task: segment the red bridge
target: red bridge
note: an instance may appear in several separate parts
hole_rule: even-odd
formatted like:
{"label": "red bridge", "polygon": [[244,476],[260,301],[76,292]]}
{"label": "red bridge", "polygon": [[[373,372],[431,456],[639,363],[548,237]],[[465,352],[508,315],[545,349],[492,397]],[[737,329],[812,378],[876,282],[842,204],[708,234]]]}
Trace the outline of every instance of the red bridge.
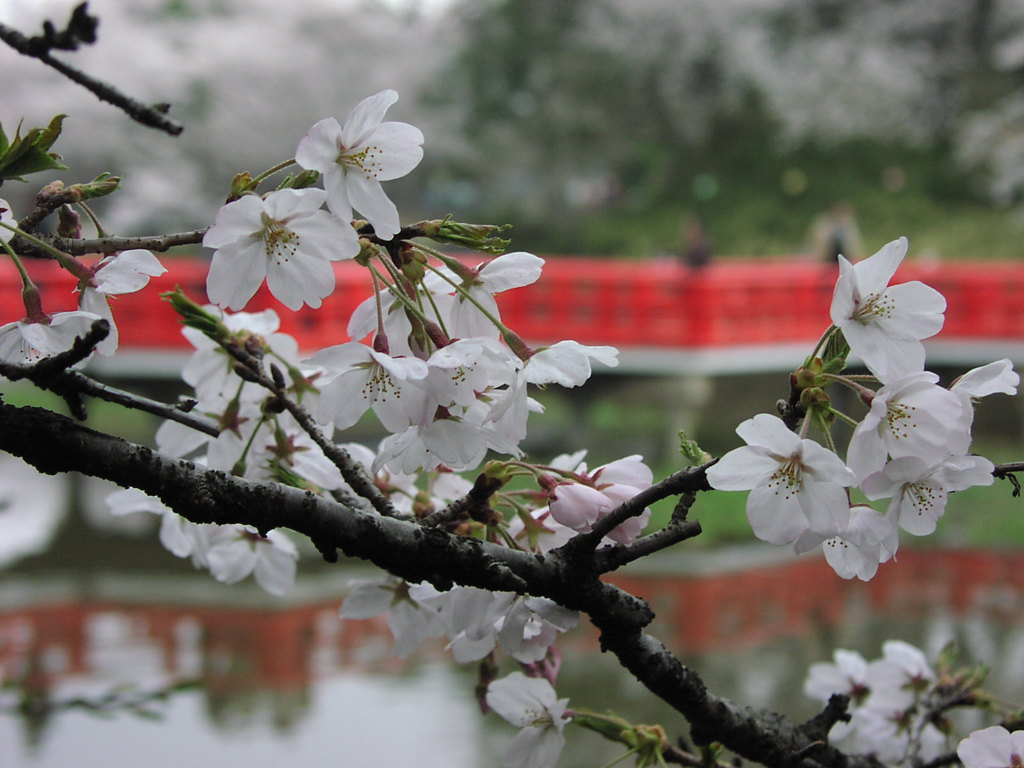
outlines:
{"label": "red bridge", "polygon": [[[817,263],[792,259],[726,260],[696,271],[671,261],[632,261],[569,257],[548,258],[540,282],[498,296],[503,320],[533,345],[571,338],[587,344],[612,344],[622,350],[622,371],[714,373],[788,369],[801,360],[825,328],[837,270]],[[943,333],[927,342],[932,362],[970,364],[1006,357],[1024,363],[1024,264],[1016,262],[944,262],[904,264],[894,281],[921,280],[943,293],[949,301]],[[138,293],[117,298],[114,311],[121,337],[121,353],[106,365],[145,374],[167,372],[180,364],[180,354],[189,350],[175,313],[155,296],[179,284],[194,299],[204,301],[207,261],[164,257],[169,272]],[[365,270],[352,262],[336,263],[338,287],[319,310],[289,311],[262,288],[246,308],[250,312],[273,307],[281,317],[282,330],[297,337],[302,348],[312,350],[346,341],[345,327],[352,310],[371,293]],[[74,279],[51,262],[29,264],[31,273],[42,292],[44,310],[52,312],[75,308]],[[11,264],[0,261],[0,323],[21,318],[20,283]]]}

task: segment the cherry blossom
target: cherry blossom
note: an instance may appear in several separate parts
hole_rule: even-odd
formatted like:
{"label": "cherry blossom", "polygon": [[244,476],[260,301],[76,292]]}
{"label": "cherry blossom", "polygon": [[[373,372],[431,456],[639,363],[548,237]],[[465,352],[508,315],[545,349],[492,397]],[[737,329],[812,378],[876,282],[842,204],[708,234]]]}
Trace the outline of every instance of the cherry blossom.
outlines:
{"label": "cherry blossom", "polygon": [[[242,401],[256,401],[265,397],[266,391],[260,386],[251,382],[240,383],[234,371],[236,361],[224,348],[195,328],[185,327],[181,332],[196,349],[184,366],[182,379],[192,387],[204,410],[216,410],[219,405],[235,397]],[[312,375],[316,368],[300,366],[298,343],[292,336],[279,332],[280,318],[274,310],[268,309],[258,313],[239,312],[229,313],[208,304],[203,309],[214,316],[239,340],[250,345],[255,344],[260,349],[267,374],[271,362],[302,370]]]}
{"label": "cherry blossom", "polygon": [[732,450],[707,470],[707,478],[712,487],[722,490],[751,490],[746,504],[748,519],[757,537],[772,544],[790,544],[807,531],[831,537],[846,529],[850,514],[846,490],[856,479],[853,473],[836,455],[809,439],[802,439],[790,431],[777,416],[760,414],[743,422],[735,431],[747,442],[747,446]]}
{"label": "cherry blossom", "polygon": [[186,520],[169,509],[158,499],[133,489],[125,489],[109,494],[106,500],[111,513],[119,516],[137,512],[149,512],[161,516],[160,539],[165,548],[178,557],[191,557],[194,565],[207,568],[218,581],[231,584],[238,582],[252,574],[260,587],[271,594],[281,596],[290,591],[294,583],[298,553],[293,542],[279,531],[270,531],[266,537],[259,535],[251,526],[199,524]]}
{"label": "cherry blossom", "polygon": [[893,381],[880,388],[873,396],[869,412],[856,428],[850,442],[847,459],[849,465],[861,480],[883,468],[887,457],[916,456],[929,465],[937,464],[952,453],[963,453],[969,445],[970,435],[962,423],[962,407],[959,397],[937,384],[938,378],[934,373],[922,371]]}
{"label": "cherry blossom", "polygon": [[971,370],[956,379],[950,387],[950,390],[968,398],[979,398],[998,393],[1010,395],[1015,395],[1020,382],[1020,376],[1014,371],[1010,360],[1005,358]]}
{"label": "cherry blossom", "polygon": [[555,690],[548,681],[542,678],[526,677],[522,672],[515,672],[489,684],[486,696],[488,706],[509,722],[522,729],[506,751],[501,764],[503,768],[551,768],[557,763],[565,742],[563,731],[570,718],[565,715],[569,699],[558,699]]}
{"label": "cherry blossom", "polygon": [[167,270],[151,252],[143,249],[133,249],[103,259],[92,268],[92,278],[83,284],[79,298],[79,308],[107,319],[110,324],[110,334],[95,348],[99,354],[107,356],[114,354],[118,345],[118,332],[107,297],[140,291],[148,284],[150,277],[162,275]]}
{"label": "cherry blossom", "polygon": [[[898,549],[898,532],[892,515],[883,515],[869,505],[851,506],[849,522],[845,530],[821,542],[826,560],[838,576],[845,579],[856,577],[863,581],[869,581],[876,573],[879,565],[891,559]],[[799,553],[817,545],[822,537],[808,532],[799,538],[794,548]]]}
{"label": "cherry blossom", "polygon": [[571,340],[564,340],[550,346],[538,349],[527,361],[526,371],[527,379],[530,383],[541,385],[555,383],[568,388],[580,386],[590,378],[592,371],[590,360],[594,359],[610,367],[616,367],[618,363],[618,349],[608,346],[587,346]]}
{"label": "cherry blossom", "polygon": [[[381,442],[373,467],[375,473],[386,466],[389,470],[407,474],[435,469],[440,465],[456,470],[463,470],[477,465],[483,460],[488,448],[488,438],[480,421],[449,416],[431,419],[425,424],[414,424],[402,431],[390,435]],[[518,448],[510,445],[501,445],[502,450],[518,456]]]}
{"label": "cherry blossom", "polygon": [[542,507],[530,512],[528,521],[524,521],[522,515],[518,515],[509,522],[509,535],[524,547],[542,552],[546,552],[561,546],[575,535],[575,531],[571,528],[560,523],[552,516],[549,507]]}
{"label": "cherry blossom", "polygon": [[997,393],[1016,395],[1021,378],[1013,369],[1011,361],[1007,359],[1002,359],[971,370],[961,376],[952,383],[949,390],[960,398],[962,412],[960,421],[961,431],[967,433],[967,444],[962,447],[962,451],[966,452],[974,416],[976,400]]}
{"label": "cherry blossom", "polygon": [[831,307],[832,322],[841,329],[852,350],[883,383],[924,369],[925,352],[920,340],[934,335],[941,330],[946,302],[940,293],[918,281],[889,286],[890,281],[908,251],[906,237],[887,244],[874,255],[853,265],[843,256],[839,256],[840,276],[837,282]]}
{"label": "cherry blossom", "polygon": [[207,294],[214,304],[233,309],[242,309],[266,278],[270,292],[290,309],[297,310],[305,303],[316,309],[334,289],[335,277],[330,262],[355,257],[360,248],[356,233],[348,223],[321,209],[326,193],[316,189],[284,189],[269,193],[265,199],[251,193],[223,206],[203,238],[203,245],[215,249],[207,281]]}
{"label": "cherry blossom", "polygon": [[923,652],[907,643],[889,640],[883,646],[883,657],[866,664],[860,655],[849,651],[835,651],[835,664],[813,664],[804,687],[809,696],[826,702],[833,692],[851,696],[851,718],[848,723],[837,722],[830,731],[828,740],[846,751],[869,754],[890,765],[905,764],[910,756],[926,762],[944,753],[946,740],[942,732],[930,722],[930,708],[927,703],[937,679]]}
{"label": "cherry blossom", "polygon": [[361,619],[369,618],[386,612],[388,624],[394,640],[392,654],[399,658],[407,658],[427,637],[442,637],[445,633],[445,626],[441,612],[445,604],[439,592],[428,584],[410,585],[401,580],[390,578],[367,580],[356,580],[351,582],[352,590],[341,606],[340,613],[341,618]]}
{"label": "cherry blossom", "polygon": [[352,219],[352,208],[358,211],[373,225],[376,235],[387,240],[399,232],[400,224],[397,208],[384,192],[379,182],[402,177],[416,167],[422,158],[423,135],[419,129],[402,122],[383,122],[384,113],[399,99],[395,90],[385,90],[363,100],[352,111],[342,127],[335,118],[326,118],[316,123],[299,143],[295,153],[296,162],[304,168],[322,173],[329,209],[342,219]]}
{"label": "cherry blossom", "polygon": [[426,377],[429,369],[424,361],[411,357],[394,357],[357,342],[351,342],[319,351],[307,362],[325,369],[328,380],[322,387],[316,416],[321,423],[333,422],[336,428],[344,429],[354,424],[371,407],[384,426],[391,432],[402,431],[409,426],[415,398],[420,396],[410,382]]}
{"label": "cherry blossom", "polygon": [[83,337],[90,329],[93,323],[101,318],[95,313],[78,310],[67,312],[60,312],[49,315],[44,314],[37,318],[25,318],[0,326],[0,360],[18,364],[27,364],[42,358],[69,350],[76,338]]}
{"label": "cherry blossom", "polygon": [[869,692],[867,677],[868,664],[861,654],[850,650],[838,649],[833,652],[833,662],[820,662],[812,664],[808,671],[808,675],[803,688],[805,695],[827,703],[831,696],[837,693],[848,695],[855,704],[863,700]]}
{"label": "cherry blossom", "polygon": [[[472,274],[461,282],[460,287],[465,293],[456,293],[451,310],[449,329],[455,335],[462,337],[478,337],[497,338],[499,330],[487,316],[501,318],[494,294],[535,283],[540,278],[544,260],[528,252],[509,252],[468,271]],[[453,280],[457,279],[445,270]]]}
{"label": "cherry blossom", "polygon": [[[574,470],[582,482],[567,481],[559,482],[549,488],[548,498],[550,514],[555,521],[580,533],[589,532],[595,523],[619,506],[650,486],[653,480],[653,474],[638,454],[601,466],[588,475],[585,464],[581,464]],[[631,544],[642,532],[650,516],[650,508],[645,508],[641,513],[628,519],[608,533],[607,539],[614,543]]]}
{"label": "cherry blossom", "polygon": [[882,471],[869,476],[861,484],[861,488],[869,499],[891,498],[888,512],[904,530],[915,535],[928,535],[935,531],[938,518],[942,516],[950,492],[978,485],[991,485],[994,481],[992,461],[978,456],[964,456],[950,457],[938,464],[930,466],[918,456],[903,456],[888,462]]}
{"label": "cherry blossom", "polygon": [[498,646],[506,653],[524,664],[536,662],[544,658],[560,634],[576,626],[579,620],[578,613],[560,606],[548,599],[503,592],[494,593],[474,588],[456,588],[448,593],[445,609],[447,633],[451,640],[448,646],[457,662],[463,663],[478,660],[489,654]]}
{"label": "cherry blossom", "polygon": [[1006,728],[997,725],[972,732],[968,737],[960,741],[956,751],[965,768],[1020,768],[1024,763],[1024,730],[1009,732]]}
{"label": "cherry blossom", "polygon": [[234,525],[208,527],[206,541],[192,555],[194,563],[208,567],[214,578],[221,582],[230,584],[238,582],[252,574],[259,586],[271,594],[281,596],[288,593],[294,584],[298,554],[294,544],[280,531],[271,531],[264,537],[251,526]]}

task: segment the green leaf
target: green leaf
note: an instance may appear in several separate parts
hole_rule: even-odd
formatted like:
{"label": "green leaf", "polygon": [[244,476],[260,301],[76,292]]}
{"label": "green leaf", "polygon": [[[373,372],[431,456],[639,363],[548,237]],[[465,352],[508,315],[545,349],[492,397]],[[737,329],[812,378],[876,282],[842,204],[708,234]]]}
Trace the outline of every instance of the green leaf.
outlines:
{"label": "green leaf", "polygon": [[31,128],[23,137],[19,126],[13,141],[9,142],[4,134],[0,146],[0,180],[7,179],[25,181],[23,175],[49,170],[67,170],[59,155],[48,151],[61,133],[63,119],[67,116],[62,114],[54,117],[46,128]]}

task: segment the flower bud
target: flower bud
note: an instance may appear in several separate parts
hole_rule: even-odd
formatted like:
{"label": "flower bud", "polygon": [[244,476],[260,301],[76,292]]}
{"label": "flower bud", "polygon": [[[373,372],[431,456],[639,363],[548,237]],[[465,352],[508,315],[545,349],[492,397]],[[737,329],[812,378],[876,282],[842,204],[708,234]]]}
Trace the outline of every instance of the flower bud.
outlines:
{"label": "flower bud", "polygon": [[234,176],[231,183],[228,201],[232,201],[238,199],[248,192],[254,190],[253,178],[249,172],[241,172]]}
{"label": "flower bud", "polygon": [[103,173],[90,182],[71,185],[64,193],[74,196],[68,202],[79,202],[108,195],[116,191],[119,187],[121,178]]}
{"label": "flower bud", "polygon": [[82,235],[80,216],[74,210],[67,205],[63,205],[58,210],[58,215],[57,234],[62,237],[73,239],[80,239]]}
{"label": "flower bud", "polygon": [[425,236],[437,242],[451,243],[483,252],[497,254],[503,253],[511,241],[497,237],[497,234],[509,228],[510,225],[490,225],[472,224],[452,221],[450,216],[444,219],[421,222],[416,226],[422,229]]}

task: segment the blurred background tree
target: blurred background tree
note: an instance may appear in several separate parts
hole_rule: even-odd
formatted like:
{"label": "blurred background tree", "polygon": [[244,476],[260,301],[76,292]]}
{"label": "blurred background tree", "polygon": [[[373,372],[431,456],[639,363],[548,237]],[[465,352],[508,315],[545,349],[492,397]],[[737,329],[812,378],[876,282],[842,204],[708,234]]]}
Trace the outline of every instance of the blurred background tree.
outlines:
{"label": "blurred background tree", "polygon": [[[869,252],[893,236],[909,234],[914,255],[1016,257],[1021,225],[1015,210],[1024,194],[1024,2],[1017,0],[615,0],[448,0],[393,2],[309,0],[284,6],[272,0],[92,0],[102,22],[99,45],[75,55],[83,65],[149,100],[168,100],[188,129],[181,139],[157,138],[30,61],[0,51],[7,92],[0,119],[11,126],[22,116],[39,124],[63,87],[75,106],[60,147],[79,172],[123,171],[134,199],[107,213],[112,228],[196,227],[224,194],[230,175],[275,157],[284,158],[314,121],[343,113],[362,96],[387,86],[403,94],[394,114],[425,129],[428,159],[417,178],[392,186],[405,219],[451,211],[463,218],[515,222],[515,247],[545,252],[646,256],[679,252],[683,214],[699,213],[722,254],[789,254],[806,251],[812,219],[840,198],[854,204]],[[0,6],[4,19],[29,31],[46,15],[63,15],[66,2],[10,0]]]}

